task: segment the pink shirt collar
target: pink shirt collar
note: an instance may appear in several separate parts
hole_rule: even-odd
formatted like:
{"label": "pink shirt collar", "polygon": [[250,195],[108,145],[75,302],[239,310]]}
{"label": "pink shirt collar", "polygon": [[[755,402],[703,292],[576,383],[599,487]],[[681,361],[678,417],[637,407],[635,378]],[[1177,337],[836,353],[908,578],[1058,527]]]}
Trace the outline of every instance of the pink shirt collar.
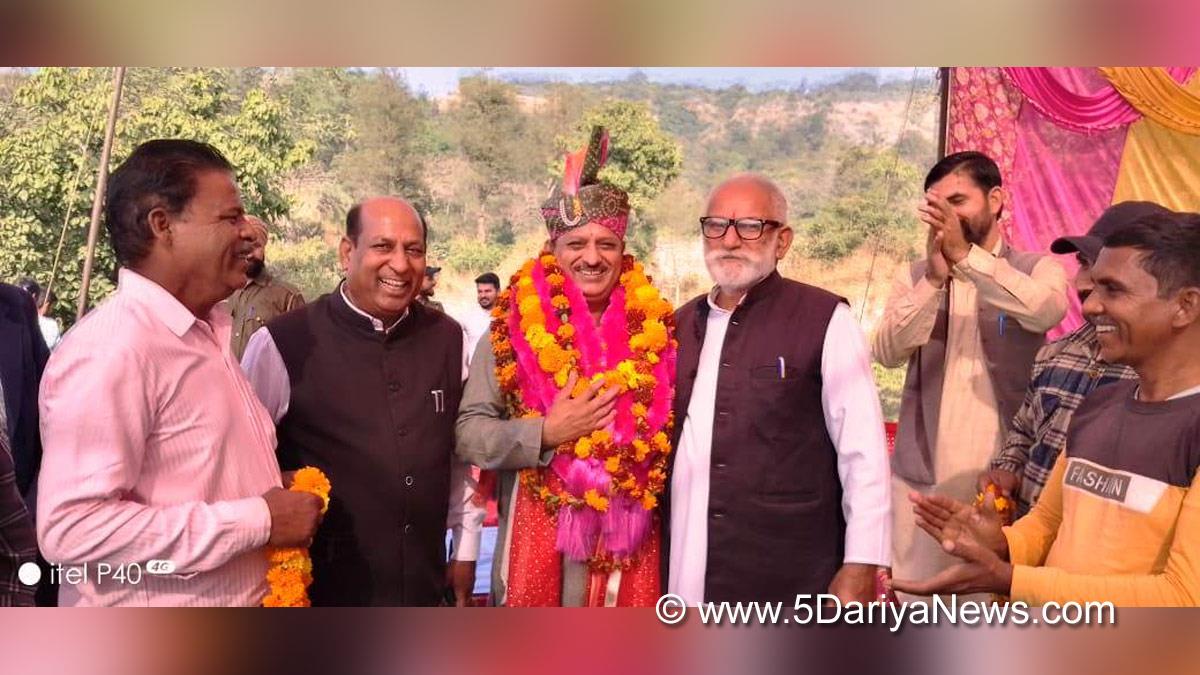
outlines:
{"label": "pink shirt collar", "polygon": [[[183,337],[198,321],[197,317],[173,295],[160,285],[128,268],[122,267],[118,273],[118,292],[149,308],[153,314],[177,337]],[[215,329],[230,322],[228,313],[219,309],[217,305],[204,320]]]}

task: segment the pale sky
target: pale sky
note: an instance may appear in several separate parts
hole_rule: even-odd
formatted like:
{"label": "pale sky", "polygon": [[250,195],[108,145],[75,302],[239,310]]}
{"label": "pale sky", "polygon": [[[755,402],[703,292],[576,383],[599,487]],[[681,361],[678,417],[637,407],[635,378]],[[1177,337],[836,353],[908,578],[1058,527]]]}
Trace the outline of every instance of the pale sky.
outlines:
{"label": "pale sky", "polygon": [[[791,67],[769,68],[735,68],[731,67],[685,68],[652,67],[642,68],[488,67],[486,71],[501,79],[512,80],[554,80],[574,83],[622,80],[637,71],[644,73],[650,81],[658,83],[687,84],[718,88],[740,84],[753,91],[798,88],[801,83],[820,84],[835,81],[854,72],[873,72],[882,80],[908,80],[913,77],[914,68],[885,67],[877,68],[807,68]],[[477,67],[402,67],[412,91],[435,97],[443,96],[456,90],[459,78],[485,69]],[[936,68],[922,67],[915,69],[919,77],[931,78]]]}

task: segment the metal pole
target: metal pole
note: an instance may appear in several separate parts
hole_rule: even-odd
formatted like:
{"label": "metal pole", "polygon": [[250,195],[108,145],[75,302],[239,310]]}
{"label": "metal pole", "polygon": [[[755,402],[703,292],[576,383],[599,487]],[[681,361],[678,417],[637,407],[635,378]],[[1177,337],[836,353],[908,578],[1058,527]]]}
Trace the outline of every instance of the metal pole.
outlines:
{"label": "metal pole", "polygon": [[87,300],[99,228],[100,216],[108,175],[108,167],[115,131],[115,127],[126,67],[117,67],[115,71],[114,88],[108,116],[105,137],[99,161],[98,179],[93,201],[87,244],[86,257],[84,263],[76,317],[77,321],[82,318],[87,308]]}
{"label": "metal pole", "polygon": [[954,68],[942,67],[939,71],[939,111],[937,156],[939,160],[945,157],[948,133],[948,124],[950,100],[950,80]]}

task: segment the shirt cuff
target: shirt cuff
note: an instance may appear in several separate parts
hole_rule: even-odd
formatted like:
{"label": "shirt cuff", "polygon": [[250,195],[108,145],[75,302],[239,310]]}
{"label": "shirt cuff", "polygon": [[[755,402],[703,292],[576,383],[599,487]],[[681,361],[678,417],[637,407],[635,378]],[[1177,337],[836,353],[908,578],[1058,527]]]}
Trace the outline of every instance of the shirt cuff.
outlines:
{"label": "shirt cuff", "polygon": [[882,512],[881,518],[858,522],[848,525],[845,537],[845,549],[842,563],[853,563],[874,565],[882,567],[892,567],[892,550],[891,511],[890,506]]}
{"label": "shirt cuff", "polygon": [[960,273],[969,275],[972,272],[984,276],[990,277],[994,276],[996,263],[996,257],[975,244],[971,244],[969,251],[966,257],[954,266]]}
{"label": "shirt cuff", "polygon": [[912,298],[916,307],[922,307],[940,300],[941,295],[946,292],[947,286],[944,284],[940,287],[933,285],[925,276],[921,276],[914,285]]}
{"label": "shirt cuff", "polygon": [[892,567],[892,533],[887,525],[880,524],[880,532],[867,532],[857,533],[850,530],[846,530],[846,553],[842,555],[841,562],[846,563],[854,562],[860,565],[874,565],[880,567]]}
{"label": "shirt cuff", "polygon": [[264,547],[270,539],[272,524],[271,513],[264,497],[253,497],[214,504],[214,508],[223,520],[232,525],[236,534],[235,545],[241,550],[252,550]]}
{"label": "shirt cuff", "polygon": [[1008,471],[1019,476],[1023,471],[1023,464],[1015,460],[1000,457],[992,460],[990,468]]}
{"label": "shirt cuff", "polygon": [[[1004,526],[1002,532],[1008,545],[1009,561],[1014,567],[1028,565],[1030,561],[1028,548],[1025,544],[1024,539],[1014,530],[1012,526]],[[1015,586],[1015,572],[1014,570],[1014,588]]]}
{"label": "shirt cuff", "polygon": [[1051,568],[1014,564],[1011,587],[1009,595],[1011,601],[1022,602],[1032,606],[1039,606],[1051,599],[1047,589],[1053,588],[1059,570]]}
{"label": "shirt cuff", "polygon": [[477,560],[481,542],[481,530],[469,530],[459,526],[452,528],[453,552],[452,559],[456,561],[473,562]]}
{"label": "shirt cuff", "polygon": [[879,567],[889,568],[893,566],[890,551],[886,554],[866,555],[852,555],[848,553],[843,559],[843,564],[856,564],[873,565]]}

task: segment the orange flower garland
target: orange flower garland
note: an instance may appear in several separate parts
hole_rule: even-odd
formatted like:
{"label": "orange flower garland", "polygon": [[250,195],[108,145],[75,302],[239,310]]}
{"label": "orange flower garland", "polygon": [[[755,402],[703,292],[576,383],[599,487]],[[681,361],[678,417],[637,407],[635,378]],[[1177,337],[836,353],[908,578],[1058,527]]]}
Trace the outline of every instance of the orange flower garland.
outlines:
{"label": "orange flower garland", "polygon": [[989,483],[986,488],[987,491],[978,493],[974,501],[974,505],[978,507],[984,506],[986,502],[986,495],[989,494],[993,497],[995,510],[1002,520],[1007,523],[1011,522],[1014,511],[1014,505],[1011,500],[1003,496],[999,487],[994,483]]}
{"label": "orange flower garland", "polygon": [[[270,565],[267,574],[269,591],[263,602],[264,607],[305,607],[312,606],[307,594],[307,587],[313,582],[311,557],[305,547],[268,547],[266,554]],[[323,472],[313,467],[305,467],[295,473],[290,490],[314,494],[323,500],[322,514],[328,509],[331,484]]]}
{"label": "orange flower garland", "polygon": [[[642,266],[625,255],[619,281],[625,297],[625,327],[630,355],[603,372],[578,378],[572,394],[577,395],[595,382],[603,380],[606,387],[618,387],[622,394],[633,393],[629,409],[633,422],[629,442],[615,443],[611,431],[603,429],[555,448],[556,454],[598,460],[612,480],[607,493],[592,489],[577,497],[564,489],[560,481],[547,481],[542,470],[524,470],[519,473],[523,488],[536,496],[553,516],[562,508],[587,508],[602,513],[608,510],[612,496],[626,496],[647,511],[654,509],[664,489],[673,420],[669,411],[652,427],[650,410],[657,398],[671,399],[673,382],[659,382],[654,373],[655,366],[674,353],[677,343],[670,337],[673,330],[673,309],[652,285]],[[509,333],[508,312],[516,310],[522,336],[536,357],[537,366],[560,388],[565,387],[572,373],[581,373],[582,361],[575,321],[592,321],[590,316],[574,318],[564,290],[565,275],[552,254],[526,262],[497,302],[490,337],[496,359],[496,377],[513,417],[540,416],[523,403],[516,356]],[[535,265],[542,265],[548,296],[545,304],[533,280]],[[546,324],[545,305],[553,310],[562,324],[551,333]],[[593,567],[614,564],[614,560],[592,559]]]}

